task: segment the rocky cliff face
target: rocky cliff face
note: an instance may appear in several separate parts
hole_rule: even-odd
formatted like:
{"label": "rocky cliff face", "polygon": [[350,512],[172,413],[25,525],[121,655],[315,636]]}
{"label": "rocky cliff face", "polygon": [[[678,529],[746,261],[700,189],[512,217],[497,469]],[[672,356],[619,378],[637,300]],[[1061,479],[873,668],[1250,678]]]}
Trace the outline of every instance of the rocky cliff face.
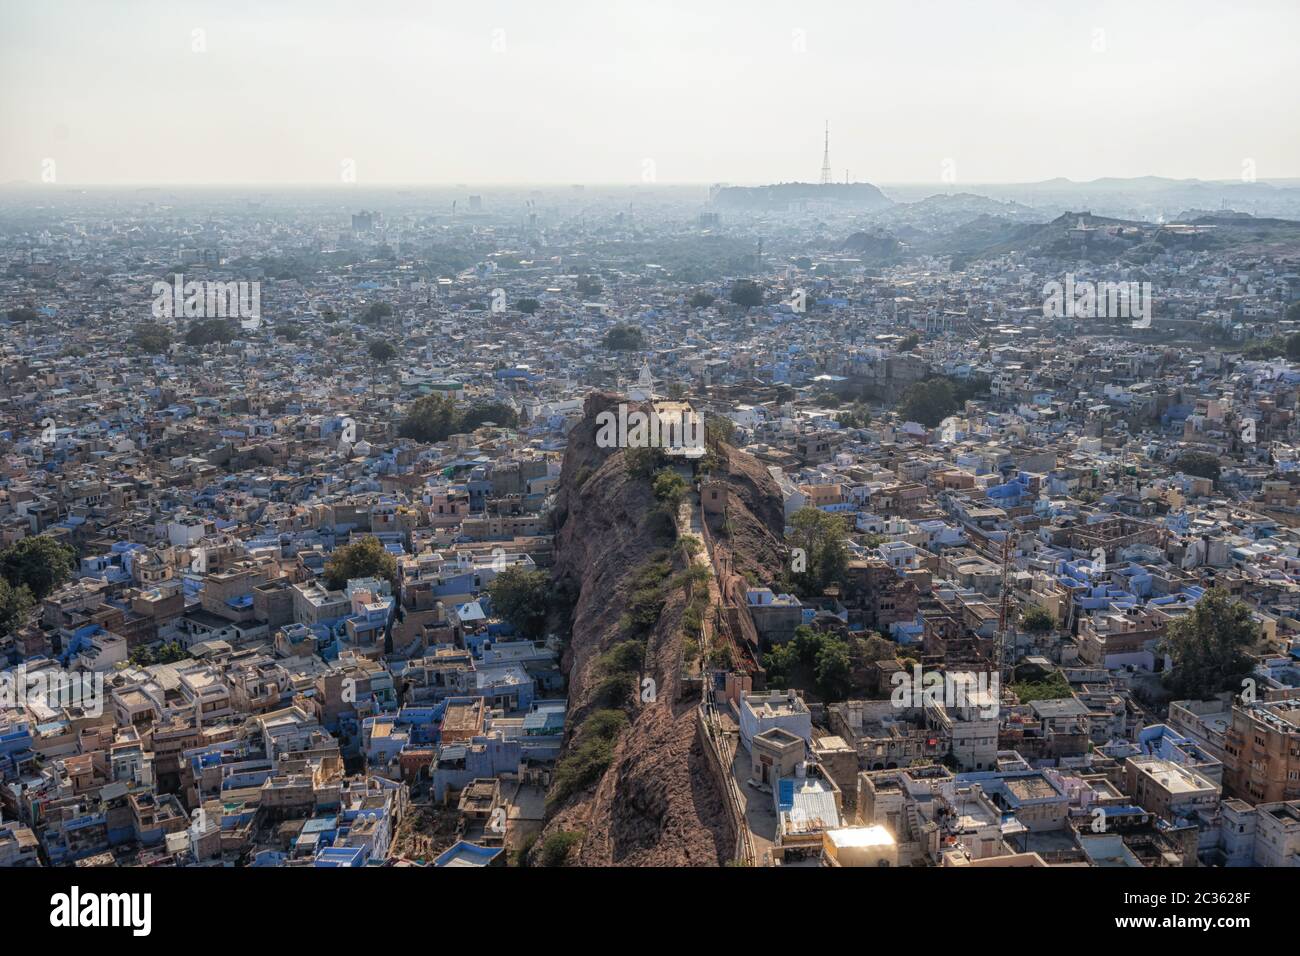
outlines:
{"label": "rocky cliff face", "polygon": [[723,443],[717,450],[719,464],[712,477],[728,486],[730,503],[725,519],[720,515],[709,516],[709,525],[716,550],[725,556],[728,570],[744,578],[748,584],[769,585],[780,570],[785,557],[784,540],[784,510],[781,492],[764,465],[751,455]]}
{"label": "rocky cliff face", "polygon": [[[622,707],[630,722],[615,744],[612,761],[597,782],[555,804],[542,839],[558,830],[580,831],[584,837],[567,859],[578,865],[721,865],[732,858],[735,837],[719,790],[697,736],[698,696],[680,694],[687,589],[665,581],[663,609],[645,635],[645,657],[639,677],[654,680],[654,700],[645,701],[638,692]],[[601,655],[629,638],[625,616],[636,590],[638,573],[671,547],[675,535],[646,478],[630,472],[627,451],[596,446],[597,414],[618,408],[618,396],[597,393],[587,399],[583,420],[570,433],[557,500],[556,582],[575,597],[572,638],[562,662],[569,675],[569,734],[565,752],[573,753],[576,731],[595,710],[610,706],[601,700]],[[715,478],[727,482],[732,502],[724,529],[718,517],[709,524],[736,571],[765,583],[780,565],[781,495],[764,467],[750,456],[724,445],[716,449]],[[674,577],[687,565],[681,549],[672,549],[671,560]],[[718,600],[716,587],[709,588],[714,604]]]}
{"label": "rocky cliff face", "polygon": [[[584,838],[568,859],[579,865],[720,865],[733,849],[721,795],[710,774],[696,732],[696,699],[679,700],[679,675],[684,637],[680,620],[688,599],[684,588],[668,588],[662,612],[645,639],[644,675],[655,681],[654,701],[641,701],[639,692],[626,707],[630,722],[615,744],[613,761],[595,786],[572,795],[557,808],[542,837],[556,830],[581,831]],[[664,526],[647,479],[629,474],[624,450],[598,448],[595,441],[597,413],[617,407],[618,397],[601,393],[588,398],[583,421],[571,431],[557,502],[556,580],[577,595],[573,619],[573,635],[563,661],[570,678],[569,748],[573,733],[599,704],[600,655],[628,637],[623,623],[637,572],[672,543],[671,531]],[[680,555],[674,557],[674,571],[684,564]]]}

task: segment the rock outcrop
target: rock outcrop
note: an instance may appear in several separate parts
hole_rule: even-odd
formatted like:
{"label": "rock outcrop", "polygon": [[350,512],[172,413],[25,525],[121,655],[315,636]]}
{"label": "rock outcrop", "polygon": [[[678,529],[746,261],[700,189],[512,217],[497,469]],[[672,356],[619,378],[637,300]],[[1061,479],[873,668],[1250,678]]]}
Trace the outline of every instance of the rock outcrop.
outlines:
{"label": "rock outcrop", "polygon": [[[698,696],[681,694],[682,652],[686,640],[681,621],[689,599],[686,587],[666,582],[663,610],[645,637],[644,676],[654,681],[654,699],[646,702],[639,693],[624,708],[630,722],[615,744],[612,762],[594,786],[569,795],[554,808],[541,839],[558,830],[582,832],[582,841],[568,856],[570,865],[719,865],[731,859],[735,840],[717,781],[712,776],[697,732]],[[616,409],[619,397],[598,392],[587,399],[583,420],[570,432],[557,499],[556,582],[575,597],[572,635],[562,662],[569,675],[569,750],[584,719],[603,705],[598,699],[601,655],[628,637],[624,616],[635,590],[637,573],[671,547],[675,535],[646,477],[630,473],[626,450],[599,448],[595,442],[597,414]],[[760,522],[743,506],[737,522],[765,527],[773,518],[771,477],[746,455],[750,465],[737,480],[738,498],[752,501],[765,515]],[[685,558],[677,548],[671,558],[674,575],[685,567]],[[780,497],[775,497],[775,518],[779,530]]]}

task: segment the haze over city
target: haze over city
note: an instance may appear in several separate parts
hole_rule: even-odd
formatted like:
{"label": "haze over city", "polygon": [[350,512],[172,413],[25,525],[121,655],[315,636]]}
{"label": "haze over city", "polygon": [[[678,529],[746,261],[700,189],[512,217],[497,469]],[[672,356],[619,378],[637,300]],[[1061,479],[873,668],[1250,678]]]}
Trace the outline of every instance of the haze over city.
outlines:
{"label": "haze over city", "polygon": [[1239,178],[1247,160],[1261,181],[1300,176],[1300,124],[1288,121],[1300,101],[1299,6],[1289,2],[945,2],[796,5],[763,0],[738,6],[714,2],[494,2],[233,0],[51,0],[6,4],[0,15],[0,182],[41,182],[42,161],[55,159],[60,184],[338,184],[341,162],[352,159],[357,184],[452,183],[676,183],[816,181],[824,121],[831,123],[833,178],[880,183],[976,183],[1147,176],[1227,180]]}

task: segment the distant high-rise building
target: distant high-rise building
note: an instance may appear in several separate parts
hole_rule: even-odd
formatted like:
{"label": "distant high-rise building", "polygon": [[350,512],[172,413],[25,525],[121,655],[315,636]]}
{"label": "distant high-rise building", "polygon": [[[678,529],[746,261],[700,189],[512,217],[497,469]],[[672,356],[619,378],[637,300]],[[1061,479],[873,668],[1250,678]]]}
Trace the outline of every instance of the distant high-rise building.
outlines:
{"label": "distant high-rise building", "polygon": [[372,213],[363,210],[359,213],[352,215],[352,231],[355,233],[372,231],[374,224],[374,218]]}

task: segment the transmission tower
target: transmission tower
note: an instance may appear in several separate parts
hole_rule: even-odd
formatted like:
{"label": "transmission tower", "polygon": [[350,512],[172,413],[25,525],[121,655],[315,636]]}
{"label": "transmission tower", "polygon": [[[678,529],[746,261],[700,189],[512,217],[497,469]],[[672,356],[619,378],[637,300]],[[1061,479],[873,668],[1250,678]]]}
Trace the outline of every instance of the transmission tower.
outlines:
{"label": "transmission tower", "polygon": [[832,180],[832,173],[829,155],[829,125],[827,120],[825,130],[825,136],[824,155],[821,173],[821,185],[831,184]]}

